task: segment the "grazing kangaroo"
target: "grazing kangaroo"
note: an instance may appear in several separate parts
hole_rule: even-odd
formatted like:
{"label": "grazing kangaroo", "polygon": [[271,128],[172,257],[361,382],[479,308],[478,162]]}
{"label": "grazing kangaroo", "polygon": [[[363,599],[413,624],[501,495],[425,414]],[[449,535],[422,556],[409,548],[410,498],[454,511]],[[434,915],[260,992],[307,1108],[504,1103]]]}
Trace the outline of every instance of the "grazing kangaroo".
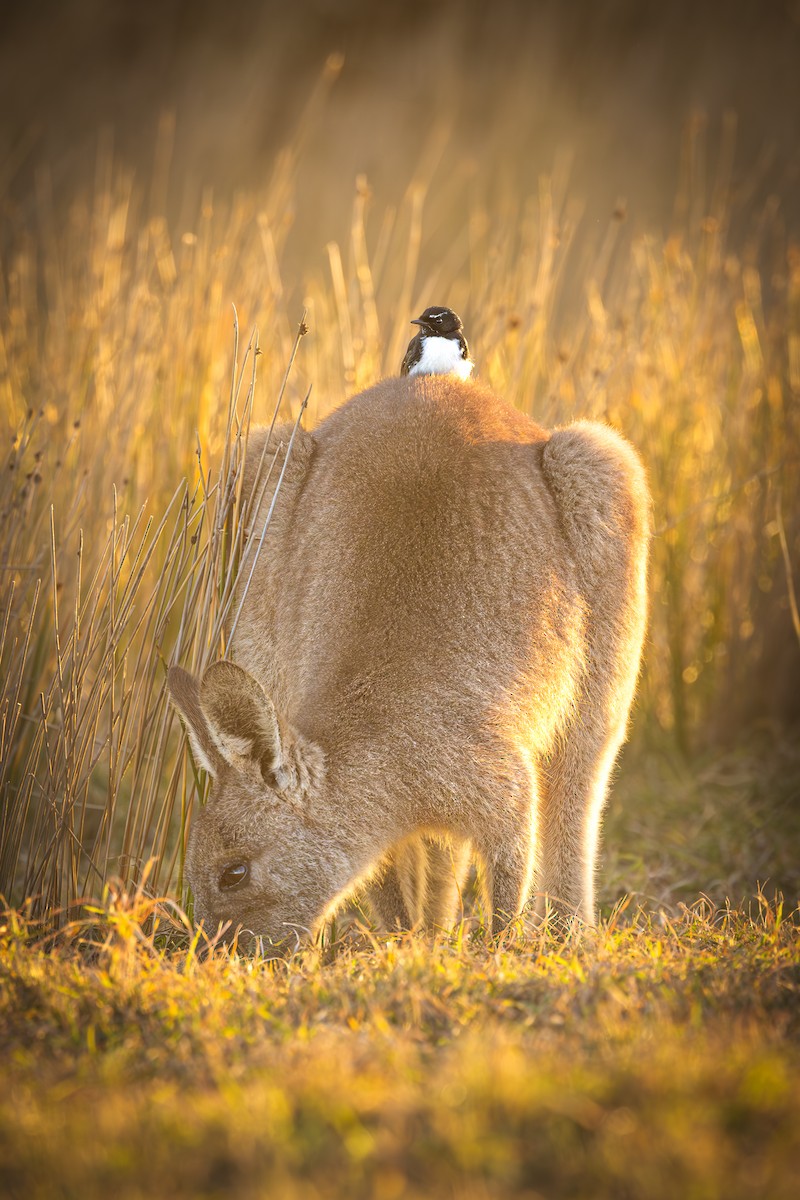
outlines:
{"label": "grazing kangaroo", "polygon": [[[223,921],[279,943],[296,930],[311,932],[357,888],[362,887],[388,927],[447,926],[455,917],[465,870],[476,859],[496,931],[531,903],[541,913],[546,896],[559,912],[593,922],[595,857],[609,775],[626,731],[645,631],[650,502],[643,468],[632,447],[605,425],[581,422],[548,433],[482,386],[445,375],[389,379],[349,400],[311,432],[298,431],[271,522],[239,620],[229,661],[212,664],[200,680],[175,667],[168,682],[198,760],[216,780],[209,803],[193,818],[186,865],[199,920],[212,932]],[[266,430],[251,433],[244,483],[247,495],[264,490],[255,472],[289,436],[283,426],[265,449]],[[248,527],[259,533],[273,493],[276,467]]]}

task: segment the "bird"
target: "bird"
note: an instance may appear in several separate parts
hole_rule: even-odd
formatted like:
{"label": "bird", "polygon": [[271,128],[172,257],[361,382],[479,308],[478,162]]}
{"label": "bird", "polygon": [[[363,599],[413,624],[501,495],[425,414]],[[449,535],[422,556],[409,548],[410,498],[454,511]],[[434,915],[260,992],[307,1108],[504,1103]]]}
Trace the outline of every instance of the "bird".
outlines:
{"label": "bird", "polygon": [[444,306],[433,306],[425,309],[421,316],[409,322],[419,326],[419,331],[410,341],[400,369],[400,375],[441,374],[453,373],[463,380],[469,379],[474,367],[469,355],[469,348],[463,333],[462,321],[454,311]]}

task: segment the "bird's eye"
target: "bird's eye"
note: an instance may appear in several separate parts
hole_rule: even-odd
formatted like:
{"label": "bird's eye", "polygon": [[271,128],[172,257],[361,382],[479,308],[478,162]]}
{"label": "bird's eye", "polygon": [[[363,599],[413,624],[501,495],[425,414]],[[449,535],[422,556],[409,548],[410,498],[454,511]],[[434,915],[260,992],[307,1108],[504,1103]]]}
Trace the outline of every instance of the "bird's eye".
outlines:
{"label": "bird's eye", "polygon": [[230,890],[239,886],[246,881],[249,875],[249,866],[244,863],[237,863],[228,866],[222,871],[219,877],[218,884],[220,890]]}

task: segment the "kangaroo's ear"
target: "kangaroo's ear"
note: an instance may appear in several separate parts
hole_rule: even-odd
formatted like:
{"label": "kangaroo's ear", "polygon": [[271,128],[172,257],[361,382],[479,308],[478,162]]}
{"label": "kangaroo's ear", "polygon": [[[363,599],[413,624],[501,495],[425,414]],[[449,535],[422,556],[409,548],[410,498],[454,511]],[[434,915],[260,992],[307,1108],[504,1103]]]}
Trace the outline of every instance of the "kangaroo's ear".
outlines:
{"label": "kangaroo's ear", "polygon": [[228,763],[240,769],[250,764],[257,767],[265,781],[282,789],[289,784],[282,736],[274,706],[256,679],[246,671],[228,660],[211,665],[205,672],[200,687],[200,705],[216,747]]}
{"label": "kangaroo's ear", "polygon": [[212,776],[216,779],[224,765],[224,760],[217,747],[202,709],[200,699],[200,683],[193,675],[179,667],[174,666],[169,669],[167,681],[170,696],[182,719],[189,739],[196,762]]}

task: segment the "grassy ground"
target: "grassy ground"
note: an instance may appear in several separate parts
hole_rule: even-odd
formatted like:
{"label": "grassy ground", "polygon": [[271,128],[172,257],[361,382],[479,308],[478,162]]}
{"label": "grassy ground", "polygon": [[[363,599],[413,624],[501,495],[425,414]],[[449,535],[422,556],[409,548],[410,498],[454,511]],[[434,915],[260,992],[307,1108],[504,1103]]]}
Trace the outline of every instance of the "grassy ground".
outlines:
{"label": "grassy ground", "polygon": [[784,895],[789,909],[800,905],[800,741],[764,730],[760,736],[751,736],[739,748],[723,753],[717,750],[687,760],[667,745],[646,749],[633,743],[625,751],[606,815],[600,895],[608,911],[620,895],[628,894],[634,903],[649,909],[676,911],[681,904],[692,904],[702,892],[715,904],[745,905],[759,884],[767,896]]}
{"label": "grassy ground", "polygon": [[5,1194],[14,1197],[196,1196],[443,1197],[794,1197],[800,1141],[800,949],[797,924],[765,904],[752,915],[703,907],[676,919],[612,920],[577,945],[538,940],[500,946],[403,940],[303,954],[285,967],[223,958],[200,964],[185,953],[157,954],[120,932],[90,965],[78,955],[30,949],[6,926],[2,944],[0,1022],[7,1063],[0,1107],[0,1171]]}
{"label": "grassy ground", "polygon": [[[474,1197],[711,1198],[794,1197],[800,1138],[800,921],[795,910],[800,881],[796,858],[800,757],[793,743],[773,743],[712,760],[692,771],[672,753],[637,755],[625,768],[609,814],[603,872],[604,922],[580,941],[514,932],[490,947],[476,930],[436,942],[379,937],[355,926],[337,941],[276,965],[217,952],[203,960],[163,907],[154,933],[151,899],[107,894],[91,925],[75,926],[54,944],[8,914],[0,938],[0,1034],[6,1066],[0,1105],[0,1186],[9,1197],[314,1197]],[[787,903],[752,895],[765,855]],[[626,886],[631,897],[612,908],[612,899]],[[739,907],[724,904],[724,895],[744,897]]]}

